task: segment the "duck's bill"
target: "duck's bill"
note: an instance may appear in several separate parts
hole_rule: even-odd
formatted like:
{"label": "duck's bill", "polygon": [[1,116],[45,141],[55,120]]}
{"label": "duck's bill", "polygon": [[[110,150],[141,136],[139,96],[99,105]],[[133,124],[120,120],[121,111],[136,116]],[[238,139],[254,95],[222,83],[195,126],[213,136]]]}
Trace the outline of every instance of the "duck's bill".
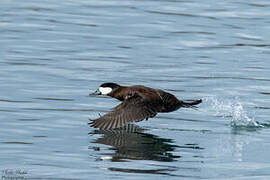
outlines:
{"label": "duck's bill", "polygon": [[94,92],[89,94],[89,96],[94,95],[101,95],[101,92],[98,90],[97,90]]}

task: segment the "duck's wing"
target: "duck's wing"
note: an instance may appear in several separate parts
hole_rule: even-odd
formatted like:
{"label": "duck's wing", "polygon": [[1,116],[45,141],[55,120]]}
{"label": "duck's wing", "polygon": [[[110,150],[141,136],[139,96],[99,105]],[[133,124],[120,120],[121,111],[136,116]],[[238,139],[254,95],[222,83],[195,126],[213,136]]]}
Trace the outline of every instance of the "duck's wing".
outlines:
{"label": "duck's wing", "polygon": [[157,103],[141,97],[142,96],[132,96],[124,101],[113,109],[112,111],[97,119],[96,119],[89,123],[93,127],[103,129],[112,129],[121,127],[131,122],[136,122],[153,117],[157,114],[158,110],[158,106]]}

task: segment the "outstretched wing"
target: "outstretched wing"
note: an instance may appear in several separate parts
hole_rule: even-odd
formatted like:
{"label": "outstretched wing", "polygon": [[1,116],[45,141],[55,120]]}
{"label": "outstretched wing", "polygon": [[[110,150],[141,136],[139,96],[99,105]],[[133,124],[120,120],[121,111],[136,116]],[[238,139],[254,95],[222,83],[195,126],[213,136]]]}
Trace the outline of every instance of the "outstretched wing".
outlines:
{"label": "outstretched wing", "polygon": [[148,118],[153,117],[157,114],[158,110],[158,106],[157,106],[148,100],[143,98],[139,96],[134,96],[127,99],[117,106],[110,112],[101,117],[90,122],[91,126],[96,128],[105,129],[112,129],[121,127],[131,122],[136,122],[141,121]]}

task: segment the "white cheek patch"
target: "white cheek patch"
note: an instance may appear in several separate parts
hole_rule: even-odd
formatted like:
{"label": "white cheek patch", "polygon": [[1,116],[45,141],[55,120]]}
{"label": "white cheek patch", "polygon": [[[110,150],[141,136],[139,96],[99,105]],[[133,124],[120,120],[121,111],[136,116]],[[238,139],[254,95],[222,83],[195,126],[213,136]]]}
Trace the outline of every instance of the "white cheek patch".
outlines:
{"label": "white cheek patch", "polygon": [[99,87],[99,92],[100,90],[101,94],[107,95],[108,94],[112,91],[112,88],[108,87]]}

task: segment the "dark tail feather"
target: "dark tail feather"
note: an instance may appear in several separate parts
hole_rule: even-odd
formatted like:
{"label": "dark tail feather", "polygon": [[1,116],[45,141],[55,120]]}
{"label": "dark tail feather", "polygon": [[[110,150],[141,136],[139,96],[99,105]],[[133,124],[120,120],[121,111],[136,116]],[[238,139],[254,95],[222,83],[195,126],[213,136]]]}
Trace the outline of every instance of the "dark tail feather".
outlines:
{"label": "dark tail feather", "polygon": [[196,105],[197,105],[201,103],[202,103],[202,99],[198,99],[200,100],[185,101],[180,101],[181,103],[181,107],[188,108],[196,108],[195,104]]}

